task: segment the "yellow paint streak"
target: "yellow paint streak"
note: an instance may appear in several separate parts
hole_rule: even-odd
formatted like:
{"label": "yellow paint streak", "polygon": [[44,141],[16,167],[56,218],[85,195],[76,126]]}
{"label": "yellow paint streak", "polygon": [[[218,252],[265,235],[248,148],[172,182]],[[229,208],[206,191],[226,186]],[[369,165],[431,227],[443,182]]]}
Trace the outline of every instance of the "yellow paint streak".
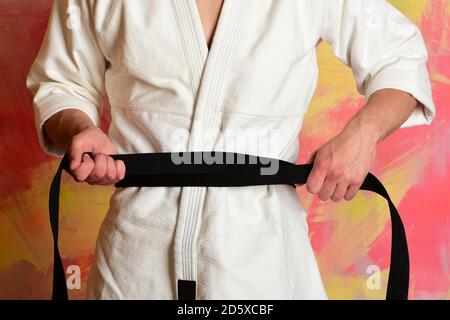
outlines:
{"label": "yellow paint streak", "polygon": [[351,69],[338,60],[334,55],[329,44],[322,42],[317,48],[317,58],[319,67],[318,88],[308,111],[305,115],[305,122],[323,112],[331,109],[335,106],[337,101],[345,99],[350,95],[358,95],[356,88],[356,84]]}
{"label": "yellow paint streak", "polygon": [[381,178],[394,204],[397,204],[404,198],[410,187],[416,185],[420,180],[422,173],[433,155],[433,150],[432,146],[418,145],[417,146],[392,162],[385,165],[381,170],[384,172]]}
{"label": "yellow paint streak", "polygon": [[[48,193],[53,173],[58,169],[59,159],[30,169],[30,188],[5,198],[1,199],[0,207],[4,210],[0,218],[0,269],[7,268],[21,259],[29,261],[37,268],[44,271],[48,269],[52,263],[53,248],[48,208]],[[109,199],[114,187],[93,187],[75,182],[66,172],[62,178],[60,201],[60,240],[62,257],[75,257],[82,253],[93,253],[98,230],[109,205]],[[9,245],[14,242],[14,246]]]}
{"label": "yellow paint streak", "polygon": [[385,270],[380,273],[381,287],[380,289],[369,289],[366,283],[366,278],[362,276],[335,276],[331,278],[324,278],[324,282],[327,284],[326,289],[329,300],[352,300],[356,299],[379,300],[384,300],[386,293],[386,286],[388,275],[388,270]]}
{"label": "yellow paint streak", "polygon": [[61,191],[61,207],[60,211],[62,218],[61,229],[61,249],[64,253],[63,256],[76,256],[88,253],[93,253],[95,243],[100,225],[109,207],[109,199],[113,191],[113,187],[90,186],[86,184],[80,184],[76,182],[67,175],[64,181],[64,190]]}
{"label": "yellow paint streak", "polygon": [[322,266],[332,266],[333,269],[340,270],[344,270],[355,263],[359,261],[367,255],[367,251],[375,240],[384,229],[389,218],[388,208],[386,203],[383,199],[367,192],[361,192],[350,202],[343,202],[335,205],[327,204],[328,208],[327,213],[320,217],[324,220],[333,221],[335,226],[332,236],[329,241],[324,244],[318,258]]}
{"label": "yellow paint streak", "polygon": [[436,72],[432,74],[432,81],[437,82],[439,82],[445,85],[450,85],[450,79],[441,73],[437,72]]}
{"label": "yellow paint streak", "polygon": [[407,0],[389,0],[388,2],[390,3],[405,15],[413,22],[417,24],[420,23],[422,15],[426,10],[430,2],[429,0],[413,0],[415,1]]}
{"label": "yellow paint streak", "polygon": [[[32,263],[36,265],[37,261],[31,251],[29,246],[25,243],[24,239],[17,230],[15,225],[9,218],[9,211],[1,216],[0,221],[0,252],[2,253],[0,257],[0,269],[5,269],[16,262],[22,260],[27,260]],[[14,244],[13,246],[10,244]]]}
{"label": "yellow paint streak", "polygon": [[[357,299],[360,295],[369,299],[374,293],[370,290],[361,293],[361,278],[344,277],[336,274],[342,272],[365,257],[372,244],[386,227],[389,220],[389,211],[386,201],[382,197],[366,191],[360,193],[350,202],[341,202],[336,204],[328,202],[323,205],[325,213],[318,215],[313,222],[330,222],[336,226],[329,241],[325,243],[318,256],[318,260],[322,273],[329,277],[325,282],[331,298],[348,299]],[[404,198],[410,187],[415,185],[423,172],[433,153],[430,148],[418,147],[382,167],[383,174],[379,177],[385,185],[393,201],[397,205]],[[384,298],[384,294],[380,297],[376,293],[374,298]],[[390,258],[386,252],[386,259]]]}

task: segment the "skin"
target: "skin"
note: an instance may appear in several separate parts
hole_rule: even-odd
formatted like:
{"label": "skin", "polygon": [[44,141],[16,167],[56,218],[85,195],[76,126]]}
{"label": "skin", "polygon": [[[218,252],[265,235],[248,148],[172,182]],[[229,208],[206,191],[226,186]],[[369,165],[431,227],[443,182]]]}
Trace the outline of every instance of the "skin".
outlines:
{"label": "skin", "polygon": [[223,0],[196,0],[196,2],[202,24],[205,37],[208,47],[210,47],[212,42],[213,35],[216,28],[221,9],[223,4]]}
{"label": "skin", "polygon": [[308,163],[313,163],[313,168],[307,180],[306,187],[309,192],[317,195],[323,201],[330,199],[335,202],[353,199],[363,182],[373,163],[375,157],[377,144],[401,126],[407,119],[414,109],[418,106],[418,102],[408,93],[393,89],[383,89],[374,93],[366,104],[346,125],[341,132],[313,153]]}
{"label": "skin", "polygon": [[[60,148],[63,148],[70,158],[70,168],[69,172],[77,182],[86,182],[93,185],[108,185],[113,184],[125,177],[125,166],[122,160],[115,160],[108,155],[117,153],[115,147],[106,134],[92,122],[88,116],[82,111],[75,109],[65,109],[49,118],[44,125],[44,130],[46,138]],[[93,159],[87,155],[83,155],[84,152],[92,152],[95,156]]]}
{"label": "skin", "polygon": [[[377,144],[397,129],[411,114],[414,109],[418,106],[418,102],[408,93],[393,89],[383,89],[374,93],[366,104],[345,126],[341,132],[313,153],[308,162],[313,164],[313,168],[306,182],[306,187],[309,192],[316,195],[323,201],[330,199],[335,202],[353,199],[373,164]],[[44,131],[48,140],[66,151],[69,155],[71,160],[69,173],[73,176],[76,181],[97,185],[107,185],[114,184],[125,176],[126,168],[122,160],[116,161],[108,155],[116,154],[116,148],[105,133],[93,123],[82,111],[74,109],[66,109],[50,117],[44,125]],[[222,0],[196,0],[205,35],[205,41],[210,47],[223,2]],[[82,154],[86,152],[91,152],[95,155],[94,159]]]}

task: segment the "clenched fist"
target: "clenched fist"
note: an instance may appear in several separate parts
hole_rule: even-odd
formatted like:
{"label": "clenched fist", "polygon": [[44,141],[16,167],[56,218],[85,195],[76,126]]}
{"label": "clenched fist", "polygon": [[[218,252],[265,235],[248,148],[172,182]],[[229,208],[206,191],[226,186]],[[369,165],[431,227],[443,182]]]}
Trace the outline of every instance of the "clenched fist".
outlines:
{"label": "clenched fist", "polygon": [[[121,160],[115,160],[109,155],[116,154],[116,148],[105,133],[100,128],[94,127],[90,127],[73,136],[67,145],[65,152],[69,155],[70,163],[70,168],[69,173],[73,176],[76,181],[80,182],[84,181],[92,185],[111,185],[123,179],[125,175],[125,163]],[[85,153],[90,152],[94,155],[93,159]]]}
{"label": "clenched fist", "polygon": [[377,142],[372,131],[367,129],[367,126],[361,125],[356,125],[352,124],[346,126],[344,130],[315,152],[308,162],[313,164],[313,168],[307,180],[306,186],[308,191],[313,194],[317,194],[319,198],[323,201],[330,199],[335,202],[341,201],[342,199],[349,200],[354,198],[373,164],[376,152],[376,146]]}

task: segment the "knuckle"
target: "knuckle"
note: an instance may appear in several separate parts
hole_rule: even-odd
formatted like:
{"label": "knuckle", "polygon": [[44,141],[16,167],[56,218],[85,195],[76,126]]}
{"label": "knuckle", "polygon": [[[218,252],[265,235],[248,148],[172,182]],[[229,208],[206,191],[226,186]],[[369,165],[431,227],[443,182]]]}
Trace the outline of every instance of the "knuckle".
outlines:
{"label": "knuckle", "polygon": [[341,168],[337,167],[338,168],[334,168],[328,172],[330,173],[328,174],[331,179],[336,180],[342,177],[343,173],[343,170]]}
{"label": "knuckle", "polygon": [[338,202],[342,199],[340,197],[336,197],[335,196],[331,197],[331,200],[334,202]]}
{"label": "knuckle", "polygon": [[348,173],[344,173],[342,176],[343,180],[351,184],[354,180],[355,178],[352,174]]}
{"label": "knuckle", "polygon": [[352,178],[351,183],[358,186],[362,184],[365,178],[365,176],[359,175],[356,176]]}
{"label": "knuckle", "polygon": [[317,194],[318,190],[317,189],[311,182],[307,182],[306,187],[307,191],[313,194]]}
{"label": "knuckle", "polygon": [[111,181],[115,178],[115,174],[113,172],[109,172],[107,175],[107,179]]}
{"label": "knuckle", "polygon": [[345,200],[349,201],[353,199],[354,195],[345,195],[344,198]]}
{"label": "knuckle", "polygon": [[318,196],[320,200],[325,201],[329,199],[329,198],[330,197],[325,194],[321,192],[319,192]]}

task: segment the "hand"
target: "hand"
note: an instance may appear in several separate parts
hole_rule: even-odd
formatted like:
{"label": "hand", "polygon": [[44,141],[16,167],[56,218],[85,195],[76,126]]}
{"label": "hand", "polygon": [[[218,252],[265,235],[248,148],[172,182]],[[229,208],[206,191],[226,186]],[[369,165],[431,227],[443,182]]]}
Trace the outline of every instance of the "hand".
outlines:
{"label": "hand", "polygon": [[[76,181],[81,182],[85,181],[92,185],[111,185],[123,179],[125,175],[125,163],[121,160],[115,160],[108,155],[116,154],[116,148],[105,133],[100,128],[94,127],[90,127],[73,136],[66,148],[66,152],[69,156],[70,160],[70,168],[69,173],[73,176]],[[92,152],[94,155],[94,160],[89,156],[84,152]]]}
{"label": "hand", "polygon": [[342,132],[336,136],[314,153],[308,162],[313,164],[313,168],[307,180],[306,186],[308,191],[313,194],[317,194],[319,198],[323,201],[331,199],[335,202],[341,201],[343,198],[348,201],[354,198],[373,164],[376,152],[377,137],[377,133],[368,127],[356,121],[354,122],[349,122]]}

